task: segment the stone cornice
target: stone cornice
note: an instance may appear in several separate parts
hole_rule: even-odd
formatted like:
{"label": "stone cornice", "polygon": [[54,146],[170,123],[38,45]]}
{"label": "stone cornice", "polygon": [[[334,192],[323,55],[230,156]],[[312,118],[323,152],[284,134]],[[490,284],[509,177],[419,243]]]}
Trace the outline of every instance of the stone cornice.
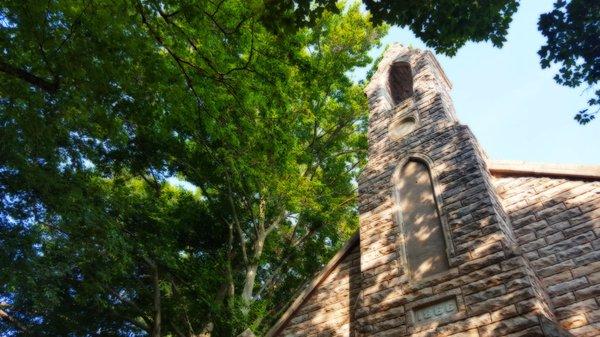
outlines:
{"label": "stone cornice", "polygon": [[551,164],[533,163],[522,161],[488,160],[487,165],[493,176],[542,176],[562,178],[575,178],[589,180],[600,180],[600,165],[587,165],[565,164]]}

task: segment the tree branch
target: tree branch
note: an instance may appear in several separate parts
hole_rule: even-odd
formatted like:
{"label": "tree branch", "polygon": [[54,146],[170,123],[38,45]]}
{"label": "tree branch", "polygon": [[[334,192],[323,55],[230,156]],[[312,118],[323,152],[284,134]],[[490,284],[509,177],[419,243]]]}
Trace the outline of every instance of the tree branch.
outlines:
{"label": "tree branch", "polygon": [[248,264],[248,257],[246,247],[246,243],[244,238],[244,234],[242,230],[238,215],[237,216],[237,211],[233,201],[231,187],[228,181],[228,198],[232,211],[234,218],[234,222],[236,230],[240,244],[242,252],[242,256],[245,264]]}
{"label": "tree branch", "polygon": [[[127,304],[137,311],[140,316],[144,321],[146,325],[145,326],[138,325],[136,324],[139,327],[145,330],[145,331],[149,331],[149,325],[151,325],[151,321],[147,316],[146,318],[146,313],[134,302],[126,298],[124,298],[115,290],[111,288],[107,288],[109,292],[110,292],[122,302]],[[132,324],[135,324],[135,323],[132,322]]]}
{"label": "tree branch", "polygon": [[92,3],[94,2],[92,1],[88,1],[87,4],[74,22],[74,24],[69,28],[69,32],[66,37],[62,40],[60,45],[54,50],[54,54],[60,51],[72,37],[74,35],[75,31],[81,24],[81,20],[84,14]]}
{"label": "tree branch", "polygon": [[11,65],[5,62],[0,60],[0,71],[8,75],[15,77],[28,83],[40,89],[49,93],[53,94],[57,92],[59,88],[59,80],[57,77],[50,81],[35,75],[23,69],[18,68]]}
{"label": "tree branch", "polygon": [[202,106],[202,100],[199,96],[193,85],[193,83],[190,77],[181,63],[183,62],[191,66],[203,75],[205,75],[204,70],[182,59],[172,51],[169,47],[165,45],[162,38],[154,29],[149,23],[145,14],[142,4],[138,1],[137,3],[139,12],[142,18],[142,22],[147,28],[150,34],[155,40],[158,44],[167,50],[168,54],[173,58],[181,72],[184,76],[186,83],[188,87],[196,99],[198,106]]}
{"label": "tree branch", "polygon": [[[175,323],[171,320],[169,322],[173,331],[175,332],[177,336],[182,337],[188,337],[183,333],[181,332]],[[194,334],[189,334],[192,335]]]}
{"label": "tree branch", "polygon": [[26,335],[30,334],[28,327],[17,319],[2,309],[0,309],[0,319],[4,320],[16,327]]}
{"label": "tree branch", "polygon": [[254,22],[252,23],[251,34],[251,39],[250,50],[248,58],[244,65],[240,67],[235,67],[227,71],[224,75],[227,75],[234,71],[237,71],[244,70],[248,69],[250,64],[252,61],[254,53]]}

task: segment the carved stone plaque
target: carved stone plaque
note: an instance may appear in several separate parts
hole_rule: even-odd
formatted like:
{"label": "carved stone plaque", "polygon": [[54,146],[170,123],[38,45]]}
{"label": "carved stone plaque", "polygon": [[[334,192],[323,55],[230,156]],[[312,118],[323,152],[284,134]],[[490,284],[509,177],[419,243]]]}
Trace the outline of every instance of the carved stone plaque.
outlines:
{"label": "carved stone plaque", "polygon": [[422,322],[441,318],[452,314],[458,311],[456,299],[454,297],[449,299],[448,299],[421,307],[414,310],[415,322],[418,323]]}

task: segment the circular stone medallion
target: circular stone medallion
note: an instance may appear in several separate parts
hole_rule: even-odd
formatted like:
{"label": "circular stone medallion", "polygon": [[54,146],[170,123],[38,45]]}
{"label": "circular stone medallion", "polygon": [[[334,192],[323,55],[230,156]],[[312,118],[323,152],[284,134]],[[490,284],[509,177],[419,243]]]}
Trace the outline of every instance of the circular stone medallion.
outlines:
{"label": "circular stone medallion", "polygon": [[416,126],[416,122],[414,117],[407,117],[398,122],[394,123],[390,126],[389,131],[391,139],[397,140],[414,130]]}

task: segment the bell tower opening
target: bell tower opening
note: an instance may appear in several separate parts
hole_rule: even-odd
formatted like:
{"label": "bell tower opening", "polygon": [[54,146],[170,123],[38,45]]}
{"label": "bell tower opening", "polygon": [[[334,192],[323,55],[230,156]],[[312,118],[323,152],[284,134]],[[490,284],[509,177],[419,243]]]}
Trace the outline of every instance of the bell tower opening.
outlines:
{"label": "bell tower opening", "polygon": [[402,61],[396,62],[391,65],[388,78],[388,87],[392,101],[394,106],[399,104],[406,99],[413,96],[413,80],[411,67],[409,63]]}

